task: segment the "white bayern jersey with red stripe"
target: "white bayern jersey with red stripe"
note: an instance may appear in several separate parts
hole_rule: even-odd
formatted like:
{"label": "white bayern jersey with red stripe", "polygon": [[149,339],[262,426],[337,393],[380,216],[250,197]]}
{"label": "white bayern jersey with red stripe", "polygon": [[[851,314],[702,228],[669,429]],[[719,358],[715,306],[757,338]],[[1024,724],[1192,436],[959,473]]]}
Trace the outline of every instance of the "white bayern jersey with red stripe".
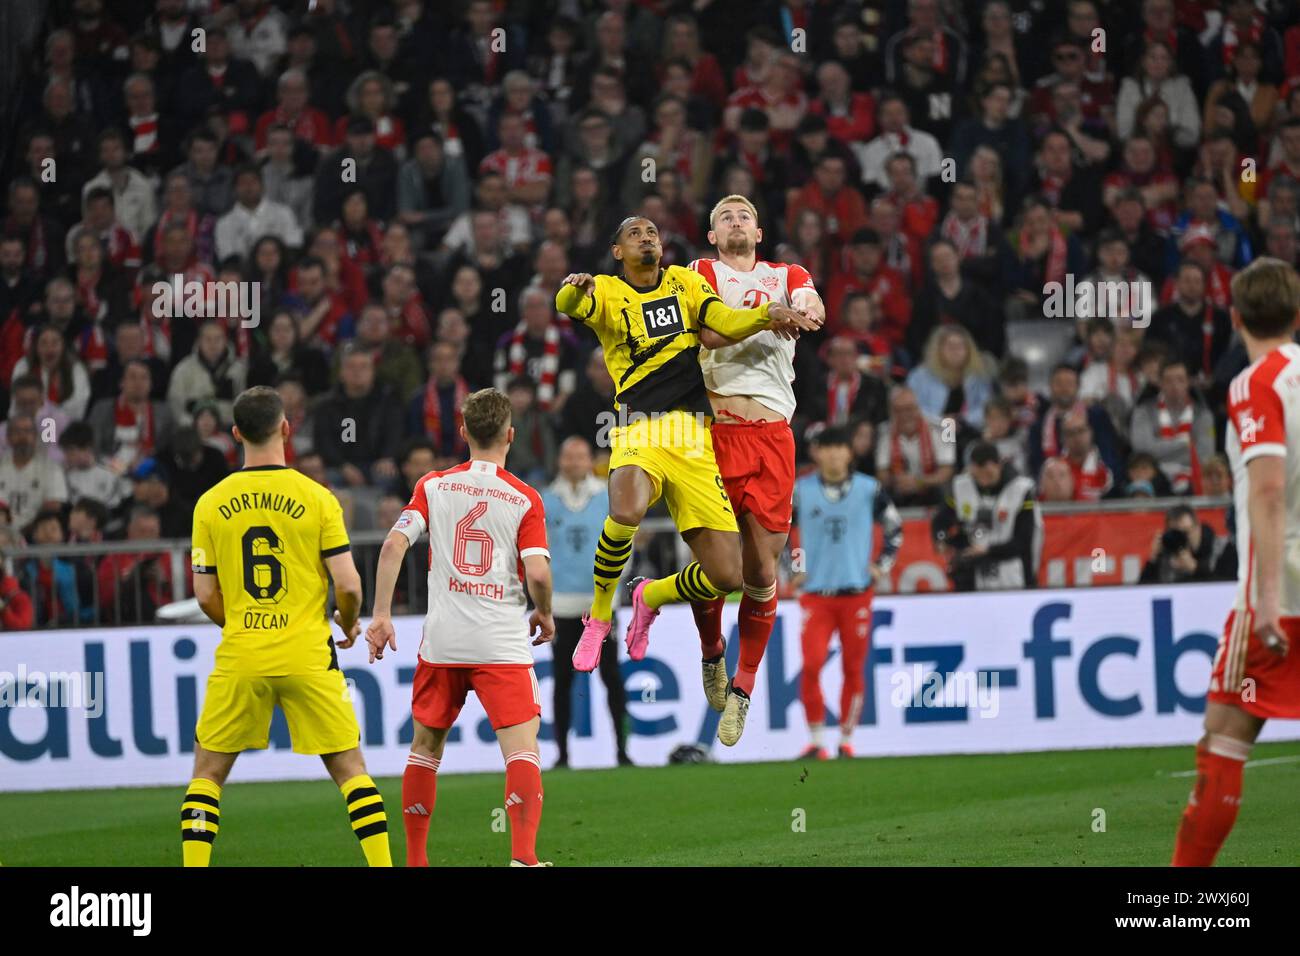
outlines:
{"label": "white bayern jersey with red stripe", "polygon": [[1233,379],[1228,392],[1228,431],[1225,442],[1234,480],[1234,502],[1238,556],[1238,589],[1235,606],[1239,610],[1254,609],[1258,591],[1254,575],[1254,556],[1248,511],[1249,491],[1248,462],[1260,456],[1284,457],[1286,480],[1283,579],[1280,597],[1282,617],[1300,616],[1300,345],[1288,343],[1261,357]]}
{"label": "white bayern jersey with red stripe", "polygon": [[[701,349],[701,367],[707,389],[717,394],[754,398],[790,419],[795,411],[795,398],[793,389],[795,341],[782,338],[769,331],[761,331],[736,344],[715,350]],[[733,269],[717,259],[701,258],[690,263],[689,268],[705,276],[725,304],[734,308],[756,308],[768,301],[791,307],[793,294],[799,290],[817,291],[811,277],[805,268],[797,264],[773,263],[759,260],[749,272]]]}
{"label": "white bayern jersey with red stripe", "polygon": [[429,533],[428,607],[419,657],[430,664],[533,664],[525,614],[526,594],[523,577],[523,558],[536,554],[549,558],[543,505],[539,493],[505,469],[485,460],[471,460],[448,470],[431,472],[417,482],[413,494],[392,530],[404,534],[412,545],[426,529]]}

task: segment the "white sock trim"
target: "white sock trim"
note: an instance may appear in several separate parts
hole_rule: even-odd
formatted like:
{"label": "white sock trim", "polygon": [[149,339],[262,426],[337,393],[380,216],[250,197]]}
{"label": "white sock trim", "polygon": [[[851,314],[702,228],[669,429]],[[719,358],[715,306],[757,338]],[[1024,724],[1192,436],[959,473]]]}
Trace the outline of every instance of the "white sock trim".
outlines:
{"label": "white sock trim", "polygon": [[412,752],[408,754],[407,765],[422,767],[431,770],[436,773],[440,766],[440,758],[419,754]]}
{"label": "white sock trim", "polygon": [[765,588],[744,584],[742,589],[744,594],[753,600],[759,603],[766,603],[776,596],[776,583],[773,584]]}
{"label": "white sock trim", "polygon": [[519,761],[529,762],[541,770],[540,758],[538,753],[531,751],[517,751],[510,754],[504,759],[507,766],[512,762]]}
{"label": "white sock trim", "polygon": [[1212,734],[1208,737],[1206,750],[1210,753],[1222,757],[1243,762],[1247,761],[1254,745],[1223,734]]}

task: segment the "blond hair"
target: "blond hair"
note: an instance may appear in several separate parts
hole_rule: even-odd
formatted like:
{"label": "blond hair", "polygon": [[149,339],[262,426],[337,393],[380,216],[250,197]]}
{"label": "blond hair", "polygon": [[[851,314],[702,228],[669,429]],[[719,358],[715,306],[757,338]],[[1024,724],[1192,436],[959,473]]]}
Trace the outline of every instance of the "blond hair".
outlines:
{"label": "blond hair", "polygon": [[1300,304],[1300,278],[1290,265],[1276,258],[1260,257],[1231,279],[1232,306],[1239,314],[1246,331],[1259,338],[1273,338],[1289,332],[1294,326]]}
{"label": "blond hair", "polygon": [[724,206],[730,204],[740,204],[747,208],[753,216],[756,223],[758,222],[758,212],[754,204],[745,196],[738,194],[731,194],[724,197],[717,202],[712,209],[709,216],[709,225],[711,229],[714,228],[714,223],[720,209]]}
{"label": "blond hair", "polygon": [[[948,323],[937,326],[930,335],[925,345],[923,364],[938,378],[946,384],[952,387],[972,376],[981,376],[985,374],[984,360],[970,332],[962,325],[955,323]],[[955,336],[963,340],[967,348],[967,360],[958,377],[941,363],[939,355],[943,341],[951,336]]]}
{"label": "blond hair", "polygon": [[509,398],[502,392],[494,388],[483,388],[467,396],[462,405],[463,423],[470,439],[477,446],[487,448],[502,443],[511,424],[511,406]]}

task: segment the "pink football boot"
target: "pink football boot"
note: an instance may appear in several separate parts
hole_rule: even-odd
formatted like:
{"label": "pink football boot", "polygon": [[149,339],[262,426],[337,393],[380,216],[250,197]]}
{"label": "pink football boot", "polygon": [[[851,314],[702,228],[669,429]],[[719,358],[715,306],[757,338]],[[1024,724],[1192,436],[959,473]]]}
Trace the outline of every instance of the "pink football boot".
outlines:
{"label": "pink football boot", "polygon": [[630,660],[637,661],[644,659],[648,648],[649,632],[650,627],[660,612],[651,608],[645,603],[643,595],[644,590],[652,580],[641,576],[629,582],[632,590],[632,615],[626,635],[626,644]]}
{"label": "pink football boot", "polygon": [[598,665],[603,644],[610,631],[612,622],[593,618],[588,614],[584,614],[582,619],[584,626],[582,634],[572,656],[573,667],[578,671],[587,672],[594,671]]}

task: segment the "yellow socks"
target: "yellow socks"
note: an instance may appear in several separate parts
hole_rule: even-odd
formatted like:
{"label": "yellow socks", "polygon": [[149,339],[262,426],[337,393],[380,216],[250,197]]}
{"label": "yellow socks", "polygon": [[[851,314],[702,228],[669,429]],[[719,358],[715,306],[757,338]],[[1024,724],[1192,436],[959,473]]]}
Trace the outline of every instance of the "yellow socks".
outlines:
{"label": "yellow socks", "polygon": [[392,867],[387,822],[382,799],[371,777],[366,774],[361,774],[345,782],[340,788],[346,801],[352,828],[360,842],[369,866],[376,867]]}
{"label": "yellow socks", "polygon": [[188,787],[181,807],[181,823],[183,867],[209,867],[213,843],[219,829],[219,804],[221,789],[215,782],[202,778],[193,778]]}
{"label": "yellow socks", "polygon": [[697,561],[693,561],[680,571],[667,577],[655,580],[646,585],[643,595],[646,604],[654,610],[667,603],[680,602],[707,602],[726,593],[717,589],[708,579]]}
{"label": "yellow socks", "polygon": [[591,617],[606,621],[612,620],[612,608],[616,585],[631,554],[632,540],[638,528],[621,524],[607,516],[596,548],[593,571],[594,589]]}

